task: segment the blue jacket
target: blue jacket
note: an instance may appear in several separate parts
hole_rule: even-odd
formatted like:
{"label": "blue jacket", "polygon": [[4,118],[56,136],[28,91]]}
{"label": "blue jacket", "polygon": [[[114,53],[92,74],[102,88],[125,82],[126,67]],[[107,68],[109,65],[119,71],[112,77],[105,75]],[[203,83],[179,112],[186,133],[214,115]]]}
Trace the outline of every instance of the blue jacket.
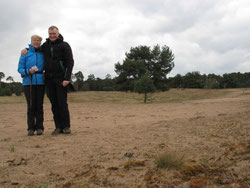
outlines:
{"label": "blue jacket", "polygon": [[43,75],[42,73],[44,69],[44,57],[42,52],[40,51],[35,52],[35,48],[31,45],[29,45],[29,49],[27,53],[27,55],[24,55],[20,57],[18,67],[18,71],[21,75],[23,79],[23,85],[31,85],[31,74],[29,73],[29,69],[34,66],[37,66],[38,70],[37,72],[32,75],[32,85],[44,85]]}

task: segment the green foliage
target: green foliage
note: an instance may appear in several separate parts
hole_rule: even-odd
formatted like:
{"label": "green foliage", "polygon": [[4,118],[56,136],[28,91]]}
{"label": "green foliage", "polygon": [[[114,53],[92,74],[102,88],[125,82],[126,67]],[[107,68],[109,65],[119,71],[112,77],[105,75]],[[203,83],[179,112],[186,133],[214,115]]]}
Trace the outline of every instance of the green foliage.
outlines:
{"label": "green foliage", "polygon": [[[209,89],[232,88],[250,88],[250,73],[236,73],[224,74],[223,76],[212,74],[201,74],[197,71],[187,73],[183,76],[179,74],[173,77],[171,77],[165,80],[160,80],[156,81],[153,77],[150,72],[148,73],[154,84],[157,90],[161,91],[162,90],[166,91],[170,88],[192,88]],[[137,80],[141,78],[144,74],[140,73],[140,78],[136,78],[135,80],[133,76],[127,77],[119,76],[112,79],[110,75],[107,75],[105,79],[96,78],[92,73],[86,81],[84,81],[82,87],[79,89],[82,91],[135,91],[135,84]],[[119,66],[119,63],[115,65]],[[126,73],[121,73],[124,74]]]}
{"label": "green foliage", "polygon": [[172,88],[182,88],[183,86],[183,80],[181,75],[179,74],[178,74],[174,77],[169,78],[170,86]]}
{"label": "green foliage", "polygon": [[23,87],[21,83],[17,82],[8,83],[2,82],[0,88],[0,96],[10,96],[14,93],[18,96],[20,96],[23,91]]}
{"label": "green foliage", "polygon": [[92,91],[97,91],[97,87],[95,86],[97,85],[96,82],[97,84],[96,79],[94,75],[95,74],[91,74],[88,76],[88,80],[87,78],[86,82],[88,85],[89,90]]}
{"label": "green foliage", "polygon": [[15,150],[14,146],[10,146],[10,152],[14,152]]}
{"label": "green foliage", "polygon": [[83,82],[84,77],[81,71],[77,71],[79,72],[75,73],[76,81]]}
{"label": "green foliage", "polygon": [[184,155],[180,155],[174,152],[173,153],[169,152],[164,152],[166,153],[163,153],[159,155],[155,156],[155,161],[157,165],[158,168],[179,168],[183,166],[184,164]]}
{"label": "green foliage", "polygon": [[114,79],[113,81],[110,74],[107,74],[105,79],[103,81],[103,85],[102,83],[103,87],[103,91],[114,91],[114,86],[115,84]]}
{"label": "green foliage", "polygon": [[175,77],[169,78],[169,86],[172,88],[200,88],[211,89],[230,88],[249,88],[250,86],[250,73],[239,73],[241,72],[236,73],[224,74],[223,76],[212,74],[204,75],[206,74],[202,75],[197,71],[193,72],[190,72],[183,76],[182,76],[178,73]]}
{"label": "green foliage", "polygon": [[144,103],[146,103],[147,99],[147,93],[151,93],[155,92],[156,88],[155,87],[152,78],[151,80],[148,73],[147,73],[144,75],[139,79],[135,82],[135,91],[139,93],[139,94],[144,93]]}
{"label": "green foliage", "polygon": [[10,88],[0,88],[0,96],[11,96],[12,94],[12,92]]}
{"label": "green foliage", "polygon": [[5,76],[6,75],[2,72],[0,72],[0,84],[1,82],[1,81]]}
{"label": "green foliage", "polygon": [[38,188],[48,188],[50,183],[48,180],[47,182],[39,186],[41,187]]}
{"label": "green foliage", "polygon": [[204,87],[206,89],[216,89],[220,88],[221,77],[214,74],[210,74],[205,78],[205,82]]}
{"label": "green foliage", "polygon": [[16,88],[14,92],[15,92],[16,96],[21,96],[22,92],[23,89],[21,88]]}
{"label": "green foliage", "polygon": [[88,79],[84,82],[81,90],[84,91],[114,91],[115,89],[115,80],[111,78],[111,75],[109,74],[107,74],[105,79],[95,78],[96,77],[92,74],[91,73],[88,77]]}
{"label": "green foliage", "polygon": [[21,94],[23,91],[23,87],[21,83],[17,82],[14,82],[10,84],[10,86],[13,94],[14,92],[16,95],[17,96],[21,96]]}
{"label": "green foliage", "polygon": [[174,66],[174,61],[173,63],[174,57],[174,56],[172,52],[169,47],[165,46],[161,47],[163,48],[161,50],[159,45],[157,45],[153,48],[152,53],[153,59],[149,69],[153,80],[154,82],[154,84],[158,90],[164,91],[168,90],[167,81],[167,74],[172,70]]}
{"label": "green foliage", "polygon": [[14,80],[12,76],[8,76],[6,79],[6,81],[7,81],[11,82],[9,83],[14,82]]}
{"label": "green foliage", "polygon": [[[172,88],[191,88],[210,89],[233,88],[250,88],[250,72],[242,73],[238,72],[222,74],[222,76],[213,74],[201,74],[197,71],[189,72],[183,76],[179,74],[173,77],[167,78],[167,74],[174,68],[174,56],[171,50],[166,46],[161,47],[157,45],[152,48],[145,46],[140,46],[130,49],[122,63],[115,64],[115,70],[118,75],[117,77],[111,78],[110,74],[106,75],[105,79],[96,78],[94,74],[90,74],[85,82],[83,73],[80,71],[72,75],[73,86],[78,91],[129,91],[133,92],[134,91],[138,92],[138,88],[135,89],[138,80],[147,73],[150,79],[152,80],[155,87],[158,91],[166,91]],[[13,92],[17,96],[21,96],[23,89],[22,83],[14,81],[13,77],[8,76],[7,80],[10,82],[1,82],[5,75],[2,71],[0,74],[0,96],[12,96]]]}
{"label": "green foliage", "polygon": [[74,88],[78,91],[80,91],[82,87],[84,82],[83,81],[84,77],[81,71],[78,71],[78,72],[73,75],[73,76],[75,79],[74,84],[73,82]]}
{"label": "green foliage", "polygon": [[0,141],[7,142],[11,141],[11,138],[5,138]]}
{"label": "green foliage", "polygon": [[222,87],[227,88],[239,88],[250,87],[250,73],[245,73],[243,74],[239,72],[237,73],[224,74],[222,79],[221,82]]}
{"label": "green foliage", "polygon": [[116,80],[119,85],[118,89],[122,91],[134,91],[134,83],[139,79],[146,73],[148,73],[154,84],[157,89],[163,91],[167,90],[167,74],[173,69],[174,65],[174,56],[172,52],[169,47],[163,46],[161,49],[159,45],[155,45],[152,50],[146,46],[140,46],[133,48],[131,48],[129,53],[125,53],[126,57],[122,64],[118,62],[115,66],[115,71],[118,75]]}
{"label": "green foliage", "polygon": [[204,88],[205,82],[204,76],[199,73],[198,71],[193,71],[195,72],[190,72],[186,74],[183,78],[183,87],[186,88]]}

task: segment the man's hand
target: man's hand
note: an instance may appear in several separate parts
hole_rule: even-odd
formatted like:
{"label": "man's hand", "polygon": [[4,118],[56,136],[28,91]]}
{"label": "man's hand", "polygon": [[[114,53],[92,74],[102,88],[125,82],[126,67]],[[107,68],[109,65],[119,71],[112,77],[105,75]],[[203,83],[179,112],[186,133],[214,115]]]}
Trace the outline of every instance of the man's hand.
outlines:
{"label": "man's hand", "polygon": [[63,87],[66,87],[70,82],[71,81],[64,80],[62,83]]}
{"label": "man's hand", "polygon": [[26,55],[27,55],[27,49],[26,48],[21,51],[21,56]]}

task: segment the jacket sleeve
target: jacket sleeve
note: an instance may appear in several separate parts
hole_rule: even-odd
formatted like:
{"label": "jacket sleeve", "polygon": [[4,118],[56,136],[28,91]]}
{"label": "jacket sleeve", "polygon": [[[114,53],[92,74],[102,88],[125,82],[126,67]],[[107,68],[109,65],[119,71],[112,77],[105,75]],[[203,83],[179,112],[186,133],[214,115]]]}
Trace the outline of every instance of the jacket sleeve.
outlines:
{"label": "jacket sleeve", "polygon": [[65,67],[66,70],[64,78],[65,80],[70,81],[71,79],[72,70],[74,65],[74,61],[72,51],[70,45],[66,42],[64,42],[64,52],[63,56],[64,56],[63,60]]}
{"label": "jacket sleeve", "polygon": [[26,68],[26,55],[22,55],[24,56],[20,56],[19,61],[18,67],[18,71],[21,75],[23,77],[24,76],[28,76],[29,74],[29,70],[30,69]]}

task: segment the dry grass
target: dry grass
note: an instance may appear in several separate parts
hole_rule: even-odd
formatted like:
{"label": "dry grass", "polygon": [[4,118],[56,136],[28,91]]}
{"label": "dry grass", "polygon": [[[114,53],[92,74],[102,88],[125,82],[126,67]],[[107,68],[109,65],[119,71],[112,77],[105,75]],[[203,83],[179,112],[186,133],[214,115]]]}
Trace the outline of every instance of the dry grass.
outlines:
{"label": "dry grass", "polygon": [[177,168],[177,169],[183,166],[184,162],[184,155],[181,155],[175,152],[164,152],[164,153],[156,155],[155,157],[155,161],[157,165],[158,168]]}
{"label": "dry grass", "polygon": [[236,92],[240,92],[239,90],[235,89],[236,90],[232,89],[171,89],[170,91],[166,92],[161,92],[153,94],[153,100],[151,100],[155,103],[170,102],[179,102],[191,100],[210,99],[215,98],[219,98],[224,97],[228,95],[231,95]]}
{"label": "dry grass", "polygon": [[[0,96],[0,104],[7,104],[22,103],[26,103],[26,100],[23,92],[21,96],[17,96],[13,94],[12,96]],[[44,100],[45,104],[46,103],[50,101],[48,99],[45,95]]]}
{"label": "dry grass", "polygon": [[[191,100],[208,99],[215,98],[219,98],[232,95],[235,93],[241,92],[242,95],[250,94],[249,90],[245,89],[246,90],[232,89],[222,89],[218,90],[206,89],[172,89],[165,92],[157,92],[153,94],[149,94],[148,103],[160,103],[175,102],[179,102]],[[139,95],[138,93],[126,92],[111,92],[97,91],[99,92],[91,91],[86,92],[76,92],[68,94],[68,101],[74,103],[88,103],[86,102],[95,103],[108,103],[129,104],[134,104],[143,103],[143,95]],[[14,96],[8,96],[0,97],[0,104],[17,103],[26,103],[24,95],[18,96],[12,95]],[[44,100],[45,104],[49,102],[48,98],[45,96]]]}
{"label": "dry grass", "polygon": [[126,169],[131,169],[129,168],[133,167],[145,166],[145,161],[140,161],[131,160],[127,161],[124,165],[125,170]]}
{"label": "dry grass", "polygon": [[80,92],[70,93],[68,98],[69,102],[75,102],[79,103],[83,102],[84,103],[88,102],[93,103],[114,103],[131,104],[140,103],[142,100],[140,95],[136,93],[126,92],[109,92],[99,91],[97,92],[93,91],[90,91],[86,92]]}
{"label": "dry grass", "polygon": [[[237,92],[241,92],[240,90],[234,89],[209,90],[207,89],[171,89],[171,90],[164,92],[157,92],[153,94],[149,94],[149,95],[148,103],[159,103],[176,102],[180,102],[190,100],[208,99],[225,97],[227,95],[231,95]],[[130,104],[134,104],[143,103],[143,95],[140,95],[136,93],[126,92],[94,92],[88,91],[90,92],[82,92],[70,93],[69,96],[69,101],[72,102],[92,102],[115,103]],[[248,93],[248,91],[243,92],[241,93],[244,94]]]}
{"label": "dry grass", "polygon": [[24,96],[18,96],[12,95],[14,96],[1,96],[0,99],[0,104],[4,104],[19,103],[25,103],[26,101]]}
{"label": "dry grass", "polygon": [[[186,90],[178,89],[171,89],[171,90],[164,92],[157,92],[153,94],[149,94],[148,103],[159,103],[174,102],[178,102],[190,100],[206,99],[223,97],[228,94],[230,94],[235,91],[231,90],[216,90],[194,89],[184,89]],[[90,102],[123,103],[130,104],[143,103],[143,95],[140,95],[136,93],[126,92],[78,92],[76,93],[71,93],[69,96],[69,101],[72,102]]]}

